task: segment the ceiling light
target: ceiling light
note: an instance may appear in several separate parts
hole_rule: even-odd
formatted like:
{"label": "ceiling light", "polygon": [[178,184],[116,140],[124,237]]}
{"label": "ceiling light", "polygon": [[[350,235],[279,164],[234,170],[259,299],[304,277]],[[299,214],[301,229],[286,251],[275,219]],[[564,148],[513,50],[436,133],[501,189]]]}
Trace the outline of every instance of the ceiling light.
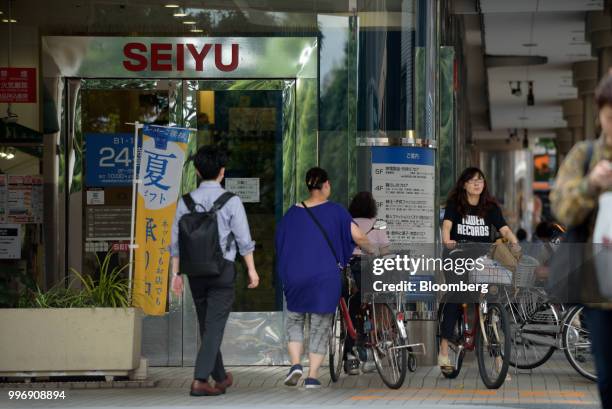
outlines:
{"label": "ceiling light", "polygon": [[5,23],[17,23],[17,20],[15,19],[3,19],[2,22]]}
{"label": "ceiling light", "polygon": [[14,154],[10,153],[6,155],[6,159],[9,160],[13,159],[15,156]]}
{"label": "ceiling light", "polygon": [[0,11],[0,15],[4,14],[2,13],[4,12]]}
{"label": "ceiling light", "polygon": [[511,89],[511,93],[513,96],[520,97],[522,94],[521,83],[520,81],[516,81],[516,86],[513,86],[514,82],[515,81],[509,81],[510,89]]}
{"label": "ceiling light", "polygon": [[196,23],[196,21],[183,21],[183,24],[190,25],[195,25]]}
{"label": "ceiling light", "polygon": [[174,17],[186,17],[187,15],[186,13],[182,12],[178,12],[173,14]]}
{"label": "ceiling light", "polygon": [[535,102],[533,88],[533,81],[529,81],[528,84],[528,85],[527,105],[531,106],[535,105]]}
{"label": "ceiling light", "polygon": [[191,29],[190,32],[197,33],[201,33],[205,30],[201,29],[199,29],[193,28],[195,29]]}
{"label": "ceiling light", "polygon": [[167,4],[165,5],[164,6],[164,7],[169,8],[176,8],[181,7],[177,4]]}

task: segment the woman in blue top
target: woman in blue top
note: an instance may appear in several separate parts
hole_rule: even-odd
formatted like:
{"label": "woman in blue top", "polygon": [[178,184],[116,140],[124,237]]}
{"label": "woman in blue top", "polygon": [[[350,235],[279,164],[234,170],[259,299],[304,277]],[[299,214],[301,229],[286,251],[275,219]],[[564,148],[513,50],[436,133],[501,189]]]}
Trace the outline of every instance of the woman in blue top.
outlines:
{"label": "woman in blue top", "polygon": [[[277,226],[276,239],[277,269],[282,282],[287,306],[286,332],[288,341],[288,350],[292,366],[285,381],[287,386],[296,386],[302,375],[301,356],[303,351],[304,327],[306,320],[310,320],[309,347],[310,370],[308,376],[304,383],[305,388],[316,388],[322,386],[318,380],[318,370],[327,351],[329,334],[331,329],[334,314],[341,295],[341,279],[338,263],[347,264],[355,247],[355,243],[368,252],[374,251],[367,238],[354,222],[347,210],[338,204],[328,201],[331,189],[326,171],[320,168],[311,168],[306,175],[306,184],[311,196],[305,201],[290,208]],[[335,251],[332,251],[321,228],[323,229]],[[314,219],[320,224],[320,228]]]}

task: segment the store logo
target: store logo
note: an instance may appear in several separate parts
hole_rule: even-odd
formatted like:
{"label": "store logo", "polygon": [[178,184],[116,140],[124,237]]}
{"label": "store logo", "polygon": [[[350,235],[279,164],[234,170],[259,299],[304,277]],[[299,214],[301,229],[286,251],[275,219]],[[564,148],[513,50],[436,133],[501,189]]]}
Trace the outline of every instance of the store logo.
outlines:
{"label": "store logo", "polygon": [[[123,49],[124,56],[128,59],[123,61],[124,68],[128,70],[137,72],[149,69],[152,71],[184,71],[186,62],[187,61],[193,62],[194,71],[203,71],[205,67],[205,61],[210,51],[214,48],[214,65],[219,71],[228,72],[233,71],[237,68],[239,59],[239,44],[231,44],[231,60],[229,64],[224,63],[228,58],[223,58],[227,53],[227,49],[224,51],[222,44],[205,44],[200,48],[194,44],[153,43],[148,47],[143,43],[132,42],[126,44]],[[173,61],[175,61],[176,67],[173,66]]]}

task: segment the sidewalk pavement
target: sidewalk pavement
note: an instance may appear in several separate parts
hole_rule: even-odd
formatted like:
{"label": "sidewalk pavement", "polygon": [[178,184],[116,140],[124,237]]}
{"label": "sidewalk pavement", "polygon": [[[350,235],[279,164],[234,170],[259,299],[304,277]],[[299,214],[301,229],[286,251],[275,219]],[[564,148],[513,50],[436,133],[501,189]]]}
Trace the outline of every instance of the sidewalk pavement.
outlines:
{"label": "sidewalk pavement", "polygon": [[283,383],[288,367],[233,367],[228,369],[234,374],[235,383],[224,396],[196,398],[188,395],[194,368],[149,368],[149,377],[155,387],[121,388],[100,388],[100,383],[92,388],[72,389],[58,388],[65,391],[66,398],[62,400],[34,401],[9,401],[8,390],[28,390],[42,386],[35,383],[28,385],[4,385],[0,389],[0,408],[82,407],[86,408],[127,407],[149,408],[166,407],[191,407],[204,405],[208,407],[278,406],[305,407],[345,407],[383,405],[389,407],[412,406],[459,409],[462,405],[466,408],[476,405],[488,407],[552,408],[599,407],[596,384],[583,378],[572,369],[561,352],[557,352],[547,364],[532,371],[517,371],[511,367],[512,379],[497,390],[486,390],[480,379],[473,354],[468,355],[458,379],[448,380],[442,377],[438,367],[421,367],[414,373],[409,372],[403,387],[398,390],[391,390],[385,387],[376,372],[357,376],[342,376],[338,383],[331,383],[327,368],[322,368],[320,379],[325,387],[317,390],[307,390],[302,387],[288,388]]}

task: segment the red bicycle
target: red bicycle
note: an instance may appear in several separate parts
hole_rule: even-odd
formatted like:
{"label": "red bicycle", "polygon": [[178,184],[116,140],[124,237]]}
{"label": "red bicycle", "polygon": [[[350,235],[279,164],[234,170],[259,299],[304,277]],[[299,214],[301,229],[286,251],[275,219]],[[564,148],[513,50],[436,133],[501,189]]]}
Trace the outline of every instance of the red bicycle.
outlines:
{"label": "red bicycle", "polygon": [[[489,303],[485,300],[473,305],[473,315],[471,321],[468,312],[468,304],[461,304],[460,307],[462,312],[455,326],[453,339],[449,339],[449,357],[454,369],[450,371],[443,371],[443,376],[450,379],[456,378],[460,372],[466,351],[476,351],[480,377],[487,388],[492,389],[497,389],[504,383],[508,371],[511,349],[509,320],[505,309],[499,304]],[[444,308],[440,308],[440,316],[438,322],[442,322]]]}
{"label": "red bicycle", "polygon": [[424,351],[424,344],[408,344],[408,338],[402,309],[401,294],[397,294],[397,308],[393,308],[389,303],[366,303],[361,305],[365,340],[361,339],[351,319],[346,301],[342,296],[336,311],[330,336],[329,349],[329,365],[332,382],[337,382],[342,371],[345,342],[348,335],[357,343],[362,342],[363,346],[371,350],[377,370],[382,380],[389,388],[396,389],[401,387],[405,379],[407,369],[416,369],[416,359],[414,355],[418,347]]}

